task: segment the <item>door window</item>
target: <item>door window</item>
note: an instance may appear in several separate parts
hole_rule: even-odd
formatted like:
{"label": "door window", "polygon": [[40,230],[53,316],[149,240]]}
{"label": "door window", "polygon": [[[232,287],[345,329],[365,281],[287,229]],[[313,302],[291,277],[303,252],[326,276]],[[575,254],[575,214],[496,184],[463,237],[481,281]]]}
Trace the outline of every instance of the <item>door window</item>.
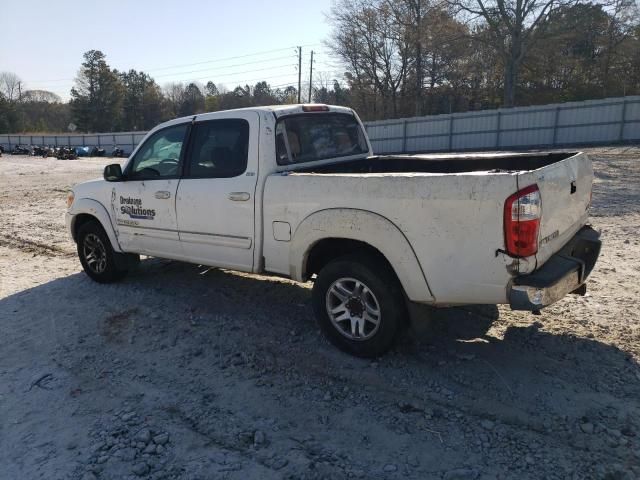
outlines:
{"label": "door window", "polygon": [[244,173],[247,167],[249,142],[249,125],[246,120],[238,119],[224,119],[196,123],[193,130],[186,176],[193,178],[228,178],[238,176]]}
{"label": "door window", "polygon": [[178,177],[181,154],[188,124],[182,124],[163,129],[152,135],[142,146],[138,151],[132,161],[130,168],[128,169],[127,176],[132,179],[153,179]]}

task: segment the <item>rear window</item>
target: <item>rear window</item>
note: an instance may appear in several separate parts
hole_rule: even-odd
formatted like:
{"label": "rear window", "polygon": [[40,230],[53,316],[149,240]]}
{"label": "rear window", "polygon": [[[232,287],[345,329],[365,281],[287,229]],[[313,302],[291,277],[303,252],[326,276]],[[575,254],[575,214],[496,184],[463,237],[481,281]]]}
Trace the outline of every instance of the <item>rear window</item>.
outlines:
{"label": "rear window", "polygon": [[327,159],[366,154],[368,153],[368,146],[362,128],[353,115],[334,113],[316,113],[318,112],[285,117],[278,122],[276,130],[276,143],[277,161],[279,165],[295,164]]}

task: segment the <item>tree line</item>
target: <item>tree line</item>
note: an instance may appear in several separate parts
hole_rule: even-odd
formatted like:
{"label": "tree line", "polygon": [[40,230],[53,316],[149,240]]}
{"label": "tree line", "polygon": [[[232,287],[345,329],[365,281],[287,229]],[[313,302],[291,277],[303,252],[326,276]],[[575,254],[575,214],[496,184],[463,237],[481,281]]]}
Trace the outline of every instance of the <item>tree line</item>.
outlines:
{"label": "tree line", "polygon": [[20,91],[21,81],[17,75],[9,72],[0,73],[0,133],[25,132],[64,132],[72,122],[80,132],[145,131],[168,119],[205,112],[261,105],[292,103],[297,102],[297,88],[291,87],[272,89],[267,82],[262,81],[252,85],[239,86],[231,91],[210,81],[205,84],[197,82],[186,83],[175,82],[166,84],[161,88],[151,76],[145,72],[133,70],[122,72],[110,67],[103,52],[96,50],[90,50],[84,54],[82,64],[70,93],[70,100],[64,104],[56,94],[37,90]]}
{"label": "tree line", "polygon": [[[326,43],[333,56],[334,74],[319,73],[314,77],[312,95],[314,101],[354,107],[367,120],[423,115],[640,94],[640,19],[637,0],[603,0],[588,2],[577,0],[336,0],[327,15],[332,28]],[[168,83],[162,87],[147,73],[135,70],[119,71],[110,67],[103,52],[93,49],[85,53],[68,102],[62,102],[59,96],[43,90],[25,90],[21,79],[11,72],[0,73],[0,132],[62,132],[73,122],[81,132],[98,132],[146,130],[167,119],[204,112],[262,105],[296,103],[298,95],[297,87],[273,88],[265,81],[229,89],[213,82]]]}
{"label": "tree line", "polygon": [[365,117],[373,119],[454,112],[591,99],[640,93],[640,20],[637,0],[606,0],[590,2],[565,0],[337,0],[329,15],[333,29],[327,45],[346,68],[345,77],[349,103]]}

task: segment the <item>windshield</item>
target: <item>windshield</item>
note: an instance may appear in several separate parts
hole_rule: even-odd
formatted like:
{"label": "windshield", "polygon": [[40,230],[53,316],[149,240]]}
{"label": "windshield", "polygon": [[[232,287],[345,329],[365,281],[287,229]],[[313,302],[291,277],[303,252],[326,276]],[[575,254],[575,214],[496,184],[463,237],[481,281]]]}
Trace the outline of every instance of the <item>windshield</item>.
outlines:
{"label": "windshield", "polygon": [[326,159],[356,155],[368,153],[368,146],[363,131],[355,117],[349,114],[335,113],[310,113],[285,117],[278,122],[276,130],[276,140],[277,160],[279,165],[303,163]]}

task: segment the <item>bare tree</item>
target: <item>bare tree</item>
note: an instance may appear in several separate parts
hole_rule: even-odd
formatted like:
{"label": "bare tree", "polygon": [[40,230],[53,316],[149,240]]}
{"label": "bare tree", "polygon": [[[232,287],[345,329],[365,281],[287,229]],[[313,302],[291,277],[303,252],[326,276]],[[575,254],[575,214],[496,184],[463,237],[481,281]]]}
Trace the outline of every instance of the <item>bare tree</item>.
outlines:
{"label": "bare tree", "polygon": [[499,52],[504,64],[504,70],[503,77],[504,83],[503,106],[510,107],[515,104],[516,96],[516,90],[519,72],[528,52],[535,43],[545,32],[545,23],[550,14],[557,8],[575,3],[578,0],[450,0],[454,6],[472,16],[472,20],[481,18],[486,23],[491,34],[492,44]]}
{"label": "bare tree", "polygon": [[23,84],[22,80],[15,73],[11,72],[0,72],[0,91],[10,102],[13,101],[20,100],[21,91]]}
{"label": "bare tree", "polygon": [[167,102],[169,110],[173,118],[174,117],[178,117],[180,109],[185,97],[185,88],[184,84],[174,82],[166,84],[163,88],[163,93]]}
{"label": "bare tree", "polygon": [[396,21],[404,30],[406,36],[406,40],[410,43],[413,50],[412,54],[414,61],[413,67],[415,80],[415,90],[414,94],[415,100],[415,115],[418,116],[422,115],[422,92],[424,84],[423,45],[424,32],[426,26],[424,21],[434,7],[432,0],[386,0],[386,4],[392,13]]}
{"label": "bare tree", "polygon": [[27,90],[22,95],[22,100],[28,102],[56,103],[61,103],[61,97],[54,93],[49,91],[43,90]]}
{"label": "bare tree", "polygon": [[360,91],[362,104],[365,105],[364,92],[371,88],[382,96],[382,116],[386,117],[390,99],[393,117],[398,115],[398,94],[407,74],[409,50],[410,46],[402,30],[394,20],[392,12],[385,0],[368,1],[364,0],[341,0],[332,7],[330,18],[334,28],[328,45],[336,56],[348,67],[351,75],[347,77],[353,80],[353,87]]}
{"label": "bare tree", "polygon": [[619,46],[632,35],[633,30],[637,27],[640,16],[640,7],[637,0],[609,0],[605,6],[605,10],[608,14],[608,21],[606,39],[606,47],[603,64],[603,96],[607,95],[608,79],[611,72],[612,65],[615,61],[616,57],[620,55]]}

